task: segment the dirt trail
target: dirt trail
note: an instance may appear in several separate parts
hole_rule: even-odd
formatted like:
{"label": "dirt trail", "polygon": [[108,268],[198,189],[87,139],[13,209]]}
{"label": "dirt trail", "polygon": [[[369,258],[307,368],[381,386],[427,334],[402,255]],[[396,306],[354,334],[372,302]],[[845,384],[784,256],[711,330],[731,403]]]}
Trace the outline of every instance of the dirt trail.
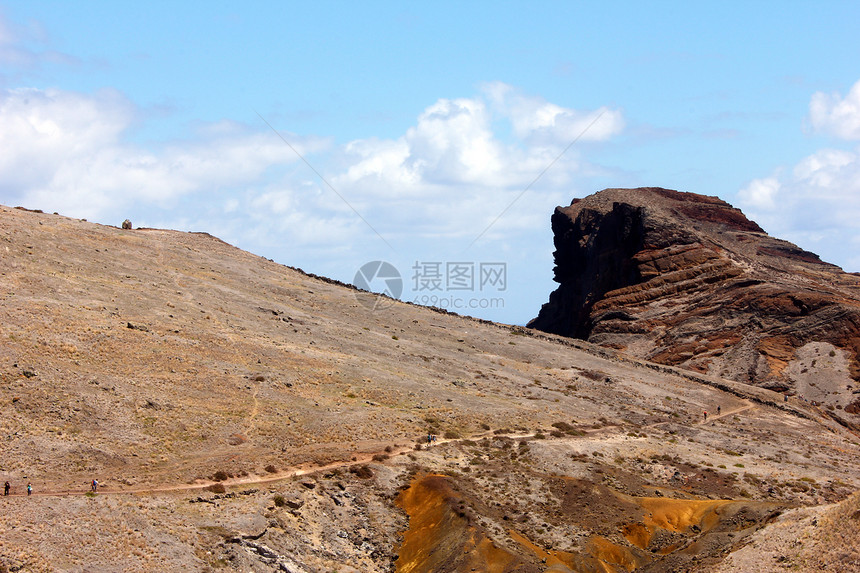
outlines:
{"label": "dirt trail", "polygon": [[[220,481],[198,481],[190,484],[186,483],[143,488],[117,489],[101,487],[96,495],[140,495],[200,490],[204,490],[219,483],[227,487],[270,483],[311,474],[361,465],[371,462],[376,455],[383,454],[392,457],[414,451],[414,445],[405,445],[386,452],[382,451],[351,456],[350,460],[339,461],[319,466],[296,466],[266,476],[252,475]],[[537,433],[524,433],[498,434],[491,431],[463,438],[439,438],[430,445],[422,443],[422,447],[432,449],[449,443],[460,443],[494,437],[512,439],[521,439],[534,438]],[[83,489],[79,490],[62,490],[34,491],[31,497],[49,497],[82,496],[90,494],[90,490]],[[598,435],[621,427],[616,425],[609,425],[604,427],[584,430],[585,435]],[[7,497],[27,497],[27,493],[12,493]],[[574,441],[581,440],[583,436],[567,438]],[[753,406],[748,406],[725,414],[727,415]]]}
{"label": "dirt trail", "polygon": [[746,405],[741,407],[726,411],[720,413],[715,415],[708,413],[706,418],[697,423],[697,425],[703,425],[713,421],[721,419],[741,412],[749,410],[755,407],[755,405],[745,400]]}
{"label": "dirt trail", "polygon": [[[414,450],[413,446],[408,445],[393,449],[389,452],[378,452],[352,456],[350,460],[335,462],[319,466],[298,466],[274,473],[268,476],[262,476],[252,475],[220,481],[198,481],[191,484],[187,483],[134,489],[120,489],[100,488],[97,495],[122,495],[127,494],[138,495],[198,490],[202,490],[219,483],[227,487],[243,485],[251,485],[275,482],[295,477],[365,464],[373,460],[374,456],[384,454],[391,457],[401,455]],[[32,492],[31,497],[81,496],[92,492],[88,490],[70,490],[52,491]],[[463,441],[479,439],[493,435],[489,432],[467,438],[455,439],[442,439],[435,441],[433,447],[454,442],[458,443]],[[502,436],[513,439],[534,437],[534,434],[508,434]],[[12,493],[7,497],[27,497],[27,493]]]}
{"label": "dirt trail", "polygon": [[[368,463],[377,455],[384,454],[393,457],[414,451],[414,445],[405,445],[391,450],[352,456],[349,460],[334,462],[320,466],[297,466],[280,471],[267,476],[252,475],[220,481],[199,481],[190,484],[186,483],[133,489],[117,489],[105,488],[99,490],[98,495],[141,495],[199,490],[203,490],[219,483],[227,487],[262,484],[338,469],[347,468]],[[512,439],[534,438],[536,433],[521,433],[499,434],[490,431],[463,438],[440,438],[430,444],[422,443],[422,447],[431,449],[450,443],[460,443],[494,437]],[[702,425],[755,408],[755,405],[747,401],[745,405],[716,415],[708,415],[707,419],[695,423],[695,425]],[[76,490],[48,491],[34,492],[32,496],[40,497],[86,495],[90,490]],[[618,429],[622,426],[612,424],[598,428],[584,430],[584,434],[596,437],[610,430]],[[257,409],[257,393],[262,383],[258,383],[253,393],[254,407],[248,417],[249,430],[253,424]],[[7,497],[27,497],[26,493],[12,493]],[[581,440],[583,436],[568,438],[574,440]],[[648,427],[667,423],[658,422]]]}

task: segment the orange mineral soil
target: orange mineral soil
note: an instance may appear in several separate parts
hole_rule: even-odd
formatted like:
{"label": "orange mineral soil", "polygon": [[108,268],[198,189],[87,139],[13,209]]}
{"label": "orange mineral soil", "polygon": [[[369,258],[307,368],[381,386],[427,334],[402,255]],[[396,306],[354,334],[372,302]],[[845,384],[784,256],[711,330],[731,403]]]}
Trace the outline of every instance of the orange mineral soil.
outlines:
{"label": "orange mineral soil", "polygon": [[481,571],[489,573],[506,573],[512,571],[524,571],[521,560],[517,556],[495,546],[486,536],[470,523],[468,516],[456,507],[461,499],[445,476],[431,474],[415,478],[408,489],[403,490],[397,500],[398,506],[405,510],[409,516],[410,527],[404,534],[396,564],[398,573],[416,573],[446,571]]}
{"label": "orange mineral soil", "polygon": [[[585,540],[579,552],[561,551],[539,545],[517,530],[508,528],[506,540],[491,539],[473,517],[463,494],[457,491],[453,479],[444,475],[426,474],[415,477],[408,488],[401,491],[396,503],[409,515],[409,528],[403,535],[396,571],[402,573],[456,572],[525,573],[615,573],[630,572],[678,551],[697,553],[701,539],[716,527],[726,527],[731,521],[738,522],[730,529],[740,529],[747,526],[737,516],[754,507],[767,509],[768,502],[637,497],[614,492],[610,494],[630,508],[631,515],[639,515],[634,521],[618,525],[617,535],[604,536],[596,534]],[[657,534],[664,536],[668,534],[676,535],[673,542],[653,545]]]}

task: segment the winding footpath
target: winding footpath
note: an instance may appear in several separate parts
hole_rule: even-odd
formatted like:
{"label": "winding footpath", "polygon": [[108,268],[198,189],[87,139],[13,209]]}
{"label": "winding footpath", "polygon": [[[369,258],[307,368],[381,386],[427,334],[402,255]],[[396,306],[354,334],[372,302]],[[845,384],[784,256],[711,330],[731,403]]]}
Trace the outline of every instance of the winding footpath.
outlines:
{"label": "winding footpath", "polygon": [[[402,455],[417,450],[411,445],[404,445],[390,450],[351,456],[349,460],[334,462],[320,466],[297,466],[265,476],[252,475],[220,481],[198,481],[190,484],[186,483],[142,488],[122,489],[100,488],[96,495],[140,495],[181,492],[204,490],[218,484],[228,487],[265,484],[317,473],[363,465],[373,461],[375,456],[384,455],[391,457]],[[432,448],[451,443],[460,443],[494,437],[512,439],[526,439],[535,437],[536,433],[509,433],[499,434],[490,431],[465,438],[439,439],[433,443]],[[92,491],[83,490],[34,491],[29,497],[60,497],[93,495]],[[744,406],[723,412],[717,415],[708,415],[708,419],[699,421],[694,425],[702,425],[752,409],[755,405],[748,402]],[[596,437],[608,430],[619,430],[620,426],[611,424],[603,427],[583,430],[584,434]],[[10,493],[8,497],[28,497],[26,493]],[[651,427],[667,423],[663,421],[645,427]],[[580,439],[584,436],[576,436],[573,440]],[[421,445],[426,448],[426,444]]]}

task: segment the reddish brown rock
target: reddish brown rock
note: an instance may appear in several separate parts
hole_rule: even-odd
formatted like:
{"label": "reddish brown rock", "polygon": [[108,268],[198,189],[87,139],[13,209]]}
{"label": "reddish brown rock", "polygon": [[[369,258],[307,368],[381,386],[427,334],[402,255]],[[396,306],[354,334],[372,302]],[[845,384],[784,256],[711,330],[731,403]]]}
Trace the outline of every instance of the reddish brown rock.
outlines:
{"label": "reddish brown rock", "polygon": [[[557,209],[551,218],[556,248],[554,278],[560,285],[529,326],[549,332],[583,339],[623,350],[643,358],[803,395],[813,400],[845,407],[852,403],[846,386],[860,380],[860,279],[786,241],[771,237],[739,210],[717,198],[656,188],[609,189]],[[817,395],[816,379],[823,377],[832,388]]]}

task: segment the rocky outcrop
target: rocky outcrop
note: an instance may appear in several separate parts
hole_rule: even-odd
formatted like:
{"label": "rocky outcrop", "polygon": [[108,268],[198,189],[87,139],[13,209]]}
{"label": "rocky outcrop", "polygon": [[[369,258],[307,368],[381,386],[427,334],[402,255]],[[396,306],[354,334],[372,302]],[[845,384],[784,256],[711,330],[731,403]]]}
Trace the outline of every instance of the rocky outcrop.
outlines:
{"label": "rocky outcrop", "polygon": [[555,249],[554,279],[560,285],[529,326],[552,333],[588,340],[651,360],[801,395],[835,409],[856,410],[854,390],[860,393],[860,279],[783,240],[771,237],[739,210],[717,198],[656,188],[608,189],[555,210],[552,219]]}

